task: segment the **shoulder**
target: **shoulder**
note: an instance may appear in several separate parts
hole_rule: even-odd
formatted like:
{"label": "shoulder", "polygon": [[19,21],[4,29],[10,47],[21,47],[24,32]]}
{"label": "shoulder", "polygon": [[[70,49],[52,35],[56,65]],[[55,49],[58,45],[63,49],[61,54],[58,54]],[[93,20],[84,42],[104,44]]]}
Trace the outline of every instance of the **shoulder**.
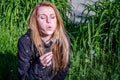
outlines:
{"label": "shoulder", "polygon": [[31,31],[29,28],[25,34],[24,34],[19,38],[18,42],[20,42],[24,44],[24,43],[27,44],[25,43],[30,43],[31,41],[30,37]]}

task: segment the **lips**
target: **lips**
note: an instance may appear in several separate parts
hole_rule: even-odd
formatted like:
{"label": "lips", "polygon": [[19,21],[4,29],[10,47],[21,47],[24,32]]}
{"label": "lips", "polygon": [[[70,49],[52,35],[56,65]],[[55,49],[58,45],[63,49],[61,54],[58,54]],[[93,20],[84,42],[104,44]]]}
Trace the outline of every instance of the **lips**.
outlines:
{"label": "lips", "polygon": [[48,28],[53,28],[50,26],[48,26]]}
{"label": "lips", "polygon": [[52,28],[53,27],[49,26],[48,25],[47,30],[52,30]]}

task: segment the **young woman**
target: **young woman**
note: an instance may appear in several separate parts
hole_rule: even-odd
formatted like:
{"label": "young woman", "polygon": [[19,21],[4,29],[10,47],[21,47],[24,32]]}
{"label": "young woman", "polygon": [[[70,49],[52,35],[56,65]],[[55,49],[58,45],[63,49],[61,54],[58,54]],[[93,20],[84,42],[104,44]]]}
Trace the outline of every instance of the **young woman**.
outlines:
{"label": "young woman", "polygon": [[69,44],[70,40],[68,36],[65,31],[62,19],[57,8],[51,3],[49,2],[41,2],[36,5],[33,10],[31,16],[29,20],[29,24],[30,28],[23,36],[22,35],[18,41],[18,64],[19,80],[64,80],[68,72],[69,67],[70,55],[70,46]]}

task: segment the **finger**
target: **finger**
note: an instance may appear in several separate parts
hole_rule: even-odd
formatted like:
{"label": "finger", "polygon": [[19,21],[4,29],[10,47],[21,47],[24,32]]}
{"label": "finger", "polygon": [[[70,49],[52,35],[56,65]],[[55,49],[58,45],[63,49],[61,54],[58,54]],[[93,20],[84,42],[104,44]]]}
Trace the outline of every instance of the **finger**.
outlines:
{"label": "finger", "polygon": [[40,57],[40,60],[42,60],[48,56],[53,54],[51,53],[53,52],[49,52],[47,53],[46,53]]}
{"label": "finger", "polygon": [[48,62],[43,63],[43,67],[46,67],[51,65],[52,64],[52,60],[51,60]]}
{"label": "finger", "polygon": [[41,63],[47,63],[52,59],[52,55],[49,55],[44,58],[40,58]]}
{"label": "finger", "polygon": [[52,60],[52,56],[50,56],[46,58],[46,63],[48,63]]}
{"label": "finger", "polygon": [[47,63],[43,61],[41,61],[42,66],[45,67],[46,67]]}
{"label": "finger", "polygon": [[52,59],[52,55],[48,56],[47,57],[43,59],[44,64],[48,64]]}
{"label": "finger", "polygon": [[53,53],[52,55],[52,52],[49,52],[45,54],[40,57],[40,61],[42,65],[46,67],[49,62],[51,61]]}
{"label": "finger", "polygon": [[52,59],[53,54],[49,55],[44,58],[44,60],[48,60],[48,61]]}
{"label": "finger", "polygon": [[50,66],[52,63],[52,61],[48,61],[50,62],[45,66]]}

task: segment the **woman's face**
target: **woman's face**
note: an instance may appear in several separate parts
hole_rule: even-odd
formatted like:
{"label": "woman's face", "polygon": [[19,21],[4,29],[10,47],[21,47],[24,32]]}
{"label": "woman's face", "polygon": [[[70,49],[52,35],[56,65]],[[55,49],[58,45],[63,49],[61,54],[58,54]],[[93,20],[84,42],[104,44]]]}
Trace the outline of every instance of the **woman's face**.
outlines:
{"label": "woman's face", "polygon": [[51,36],[54,32],[56,28],[57,24],[56,14],[55,13],[52,7],[46,6],[41,6],[43,7],[39,7],[37,13],[37,20],[39,27],[40,31],[44,34],[48,36]]}

